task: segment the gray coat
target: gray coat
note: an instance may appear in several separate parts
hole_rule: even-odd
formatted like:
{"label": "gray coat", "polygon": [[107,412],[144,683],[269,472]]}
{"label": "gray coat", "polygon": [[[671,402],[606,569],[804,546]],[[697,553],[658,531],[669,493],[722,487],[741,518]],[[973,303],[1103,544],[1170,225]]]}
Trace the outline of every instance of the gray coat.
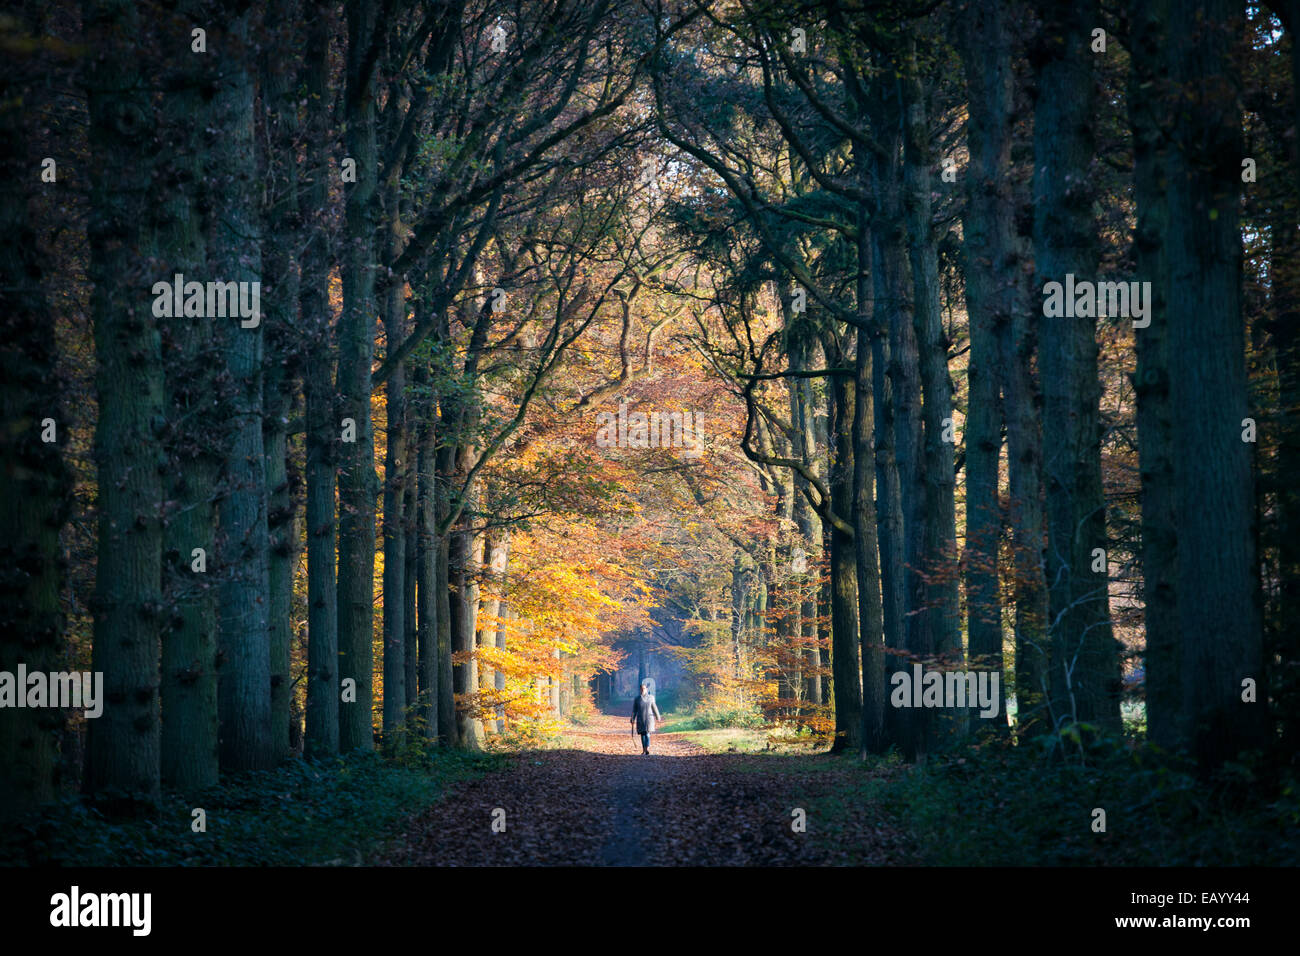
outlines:
{"label": "gray coat", "polygon": [[636,733],[641,734],[653,733],[656,719],[662,721],[662,717],[658,709],[653,695],[634,697],[632,715],[636,722]]}

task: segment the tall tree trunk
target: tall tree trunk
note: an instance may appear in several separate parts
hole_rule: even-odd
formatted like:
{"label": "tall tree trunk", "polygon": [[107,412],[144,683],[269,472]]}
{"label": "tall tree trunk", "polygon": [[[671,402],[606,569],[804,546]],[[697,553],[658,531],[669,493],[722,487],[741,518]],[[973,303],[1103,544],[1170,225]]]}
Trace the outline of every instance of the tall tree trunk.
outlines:
{"label": "tall tree trunk", "polygon": [[[221,765],[234,770],[264,769],[274,762],[271,734],[271,691],[268,605],[269,543],[266,476],[262,426],[263,320],[258,315],[256,325],[238,317],[216,318],[217,336],[225,354],[232,392],[227,405],[232,440],[224,471],[225,494],[219,505],[221,583],[218,594],[221,666],[218,689]],[[212,102],[212,126],[223,131],[213,152],[214,188],[222,197],[222,214],[214,219],[209,242],[209,267],[215,279],[251,283],[261,281],[260,219],[255,200],[258,182],[254,133],[254,81],[252,12],[235,17],[211,40],[222,43],[223,65]]]}
{"label": "tall tree trunk", "polygon": [[[470,528],[471,519],[468,514],[462,518],[462,527],[453,533],[450,565],[452,581],[450,609],[455,654],[462,657],[463,663],[453,664],[454,692],[458,696],[456,717],[458,724],[459,745],[466,750],[481,750],[485,741],[482,721],[472,713],[473,699],[478,694],[478,663],[476,645],[476,622],[479,603],[479,574],[482,566],[484,536]],[[468,494],[471,504],[476,498],[476,492],[472,488]],[[473,511],[472,504],[465,511]]]}
{"label": "tall tree trunk", "polygon": [[[507,641],[508,637],[507,622],[511,617],[508,600],[503,597],[499,608],[500,624],[496,631],[495,641],[497,649],[503,652],[507,649]],[[505,672],[498,668],[495,672],[494,686],[500,698],[504,699],[504,692],[506,687]],[[499,735],[505,732],[505,708],[503,703],[496,706],[496,731]]]}
{"label": "tall tree trunk", "polygon": [[[161,773],[163,783],[189,793],[213,785],[219,777],[216,575],[208,573],[216,558],[217,482],[223,456],[221,409],[214,399],[220,388],[215,372],[220,362],[211,315],[174,316],[160,320],[168,426],[163,440],[170,463],[164,529],[164,594],[168,624],[162,633],[160,699],[166,718],[161,727]],[[200,91],[210,79],[204,59],[189,52],[188,29],[175,28],[167,44],[175,52],[167,64],[174,73],[173,86],[163,99],[164,140],[177,146],[158,161],[169,166],[162,180],[174,183],[160,209],[157,270],[160,276],[185,275],[188,281],[211,278],[206,267],[207,209],[211,208],[205,165],[205,123],[195,123],[209,108]]]}
{"label": "tall tree trunk", "polygon": [[[800,529],[807,570],[800,577],[800,624],[805,664],[804,697],[816,708],[822,705],[822,654],[816,609],[816,581],[822,561],[822,519],[802,494],[807,482],[801,474],[794,477],[794,520]],[[822,458],[816,437],[816,399],[811,378],[794,378],[790,383],[790,420],[794,426],[794,453],[816,476],[822,474]],[[790,368],[803,373],[810,369],[810,351],[814,345],[809,325],[802,323],[789,331]]]}
{"label": "tall tree trunk", "polygon": [[294,404],[297,357],[295,353],[300,289],[299,272],[294,261],[301,234],[296,154],[298,118],[297,59],[292,54],[295,32],[301,24],[297,0],[278,0],[268,6],[263,27],[270,38],[262,52],[262,96],[265,112],[267,150],[262,160],[267,182],[263,291],[267,305],[266,350],[263,389],[264,415],[263,434],[268,505],[269,558],[268,563],[272,758],[280,763],[292,755],[290,730],[293,686],[290,672],[292,633],[293,574],[298,540],[295,497],[288,467],[289,418]]}
{"label": "tall tree trunk", "polygon": [[[383,541],[384,553],[383,586],[384,695],[383,702],[383,730],[387,746],[398,744],[405,723],[406,701],[405,670],[406,606],[405,595],[406,565],[405,560],[406,540],[405,521],[406,485],[409,478],[405,363],[399,363],[391,372],[386,383],[387,424],[383,513]],[[405,338],[407,306],[404,281],[389,279],[385,297],[384,325],[389,349],[393,349]],[[389,255],[394,257],[400,251],[399,218],[390,211]],[[390,178],[386,186],[386,205],[390,209],[398,204],[398,183]]]}
{"label": "tall tree trunk", "polygon": [[[731,579],[731,620],[730,627],[732,647],[732,676],[737,683],[741,680],[743,659],[742,648],[742,636],[746,623],[746,612],[748,601],[748,575],[746,554],[738,549],[734,552]],[[643,673],[640,679],[645,679]]]}
{"label": "tall tree trunk", "polygon": [[[1042,320],[1038,292],[1031,312],[1027,264],[1032,250],[1032,187],[1003,175],[1006,189],[994,234],[1004,263],[1003,279],[998,288],[1007,320],[994,325],[998,351],[998,377],[1003,396],[1003,411],[1006,422],[1009,496],[1008,525],[1011,531],[1011,566],[1014,607],[1016,734],[1021,737],[1035,736],[1052,730],[1046,706],[1049,659],[1048,600],[1046,576],[1042,462],[1041,399],[1035,373],[1038,325]],[[1018,133],[1012,125],[1012,169],[1032,163],[1032,136]],[[1027,99],[1026,83],[1019,81],[1013,92],[1017,102]]]}
{"label": "tall tree trunk", "polygon": [[1169,281],[1165,249],[1169,210],[1166,198],[1167,102],[1159,91],[1164,36],[1172,10],[1167,0],[1139,0],[1131,10],[1132,55],[1128,102],[1134,154],[1134,190],[1138,216],[1133,240],[1138,279],[1151,282],[1150,325],[1134,331],[1137,356],[1135,390],[1137,402],[1138,447],[1142,493],[1142,591],[1144,603],[1146,713],[1149,739],[1166,749],[1175,749],[1184,738],[1179,726],[1182,716],[1180,641],[1176,591],[1177,531],[1174,504],[1174,453],[1168,371],[1169,316],[1166,299]]}
{"label": "tall tree trunk", "polygon": [[438,721],[440,741],[445,747],[459,747],[460,740],[455,701],[455,679],[452,660],[454,641],[452,630],[450,571],[450,546],[453,535],[448,534],[436,538],[437,559],[435,570],[437,586],[435,590],[437,621],[438,673]]}
{"label": "tall tree trunk", "polygon": [[[821,676],[821,694],[823,702],[834,702],[833,672],[834,652],[833,627],[831,605],[831,577],[829,572],[817,589],[817,606],[819,619],[832,624],[832,633],[828,636],[823,657],[823,672]],[[828,522],[823,522],[822,550],[827,556],[828,565],[831,550],[832,536],[832,526]],[[828,442],[827,447],[828,465],[832,453]]]}
{"label": "tall tree trunk", "polygon": [[854,542],[862,673],[862,748],[864,753],[883,753],[890,744],[886,722],[887,696],[884,619],[882,605],[876,503],[874,491],[877,467],[874,443],[875,412],[874,405],[875,376],[871,343],[874,314],[872,306],[872,252],[869,210],[861,203],[857,211],[858,237],[856,247],[858,268],[855,289],[857,316],[854,394],[853,447]]}
{"label": "tall tree trunk", "polygon": [[[334,404],[330,306],[328,294],[329,250],[322,216],[328,203],[329,164],[323,157],[306,164],[301,179],[304,239],[301,256],[300,309],[304,334],[303,386],[305,413],[305,511],[307,558],[308,650],[305,755],[327,757],[339,752],[340,702],[338,622],[336,577],[335,494],[340,424]],[[307,22],[307,46],[304,58],[305,134],[308,141],[322,142],[328,121],[326,93],[331,18],[326,11],[316,10]]]}
{"label": "tall tree trunk", "polygon": [[1242,440],[1243,419],[1248,415],[1241,294],[1242,255],[1239,216],[1241,139],[1236,70],[1231,60],[1243,30],[1238,7],[1227,0],[1200,0],[1171,20],[1165,52],[1166,68],[1179,100],[1168,158],[1168,230],[1164,241],[1169,272],[1167,353],[1173,445],[1180,453],[1174,469],[1174,510],[1178,545],[1176,581],[1186,743],[1204,768],[1211,768],[1267,741],[1267,716],[1258,691],[1254,703],[1243,700],[1246,679],[1265,687],[1261,646],[1261,619],[1256,569],[1251,446]]}
{"label": "tall tree trunk", "polygon": [[[486,590],[483,599],[476,641],[479,646],[496,647],[504,626],[499,619],[502,609],[501,594],[508,562],[510,539],[509,530],[505,528],[495,528],[487,531],[485,547],[486,568],[487,572],[484,583]],[[485,689],[496,690],[504,687],[503,676],[485,661],[479,680]],[[496,720],[490,722],[495,730]],[[494,500],[495,495],[489,495],[489,500]]]}
{"label": "tall tree trunk", "polygon": [[[999,587],[998,556],[1002,528],[999,483],[1002,419],[997,332],[1011,322],[1014,300],[1008,293],[1016,283],[1012,204],[1007,177],[1011,167],[1013,75],[1005,7],[1001,0],[980,0],[969,5],[962,28],[962,54],[969,97],[968,138],[970,159],[966,183],[968,198],[963,225],[966,299],[971,341],[968,369],[968,406],[965,437],[966,544],[964,559],[969,657],[973,669],[1003,672],[1002,610]],[[1007,729],[1005,680],[1001,681],[996,719],[979,719],[977,726]]]}
{"label": "tall tree trunk", "polygon": [[[432,408],[422,403],[418,436],[418,533],[419,540],[417,573],[418,611],[419,677],[420,699],[427,738],[438,741],[440,728],[439,700],[440,696],[439,670],[440,671],[438,606],[437,595],[440,584],[437,573],[439,543],[436,531],[437,516],[436,491],[436,435]],[[427,368],[416,379],[422,385],[427,383]]]}
{"label": "tall tree trunk", "polygon": [[[915,614],[923,600],[920,562],[922,507],[920,390],[915,337],[908,286],[902,197],[901,134],[898,129],[902,116],[897,90],[890,83],[882,90],[873,117],[882,132],[885,154],[873,156],[872,174],[874,213],[872,233],[875,332],[873,336],[874,402],[876,410],[878,538],[882,578],[882,599],[886,647],[902,652],[886,657],[887,675],[910,668],[910,660],[930,653],[922,615]],[[889,739],[898,744],[907,760],[915,759],[922,746],[923,710],[890,708],[885,712]]]}
{"label": "tall tree trunk", "polygon": [[[931,168],[933,158],[925,97],[917,71],[915,41],[910,40],[904,83],[905,106],[903,182],[908,251],[913,293],[913,317],[922,399],[920,412],[923,428],[923,514],[921,536],[922,606],[928,649],[946,670],[963,666],[957,567],[954,452],[955,440],[944,436],[954,430],[952,388],[948,370],[948,345],[942,327],[937,251],[932,229]],[[930,716],[924,746],[929,749],[966,729],[966,710],[944,710]]]}
{"label": "tall tree trunk", "polygon": [[[864,753],[883,753],[889,746],[886,718],[888,678],[885,669],[884,623],[881,604],[876,506],[873,494],[875,463],[872,428],[874,420],[873,401],[873,374],[870,343],[870,318],[859,305],[861,323],[857,330],[854,432],[854,539],[861,649],[863,696],[862,712],[863,716],[862,746]],[[869,279],[860,267],[859,297],[866,295]],[[870,253],[866,238],[859,245],[860,262]]]}
{"label": "tall tree trunk", "polygon": [[141,11],[131,2],[87,0],[83,8],[87,48],[95,52],[87,68],[90,207],[87,234],[96,356],[97,428],[95,438],[99,515],[92,669],[103,674],[104,711],[89,727],[89,762],[84,786],[91,795],[120,808],[157,803],[160,791],[159,632],[158,609],[162,607],[161,558],[162,445],[156,428],[163,419],[164,378],[157,322],[142,290],[158,279],[140,254],[152,246],[150,173],[156,154],[154,108],[133,47],[142,33]]}
{"label": "tall tree trunk", "polygon": [[347,79],[344,99],[346,158],[355,161],[355,182],[345,183],[345,247],[341,265],[343,311],[339,326],[339,356],[336,388],[344,422],[352,425],[355,440],[344,443],[338,482],[339,491],[338,636],[341,679],[355,681],[356,701],[342,705],[340,712],[340,748],[344,751],[374,748],[372,707],[375,532],[375,477],[371,389],[376,307],[375,284],[378,167],[374,66],[371,47],[376,41],[378,8],[362,0],[348,0],[345,7],[348,30]]}
{"label": "tall tree trunk", "polygon": [[[1071,302],[1062,316],[1045,318],[1039,353],[1043,395],[1043,448],[1048,540],[1046,569],[1052,627],[1049,686],[1052,717],[1055,722],[1081,721],[1112,731],[1119,731],[1119,653],[1109,620],[1108,573],[1092,571],[1096,549],[1107,550],[1106,519],[1100,465],[1099,379],[1094,315],[1077,316]],[[1094,55],[1089,48],[1090,32],[1100,16],[1096,0],[1074,0],[1044,4],[1035,119],[1034,238],[1037,289],[1045,293],[1047,282],[1096,281],[1098,264],[1091,168],[1096,157]]]}
{"label": "tall tree trunk", "polygon": [[[852,531],[831,526],[830,569],[833,685],[836,717],[836,738],[831,751],[847,750],[853,754],[863,750],[863,705],[858,618],[856,554]],[[829,475],[833,514],[851,530],[855,507],[853,445],[854,381],[846,376],[835,376],[828,384],[833,444]],[[826,342],[827,361],[838,367],[844,360],[842,353],[832,342]]]}
{"label": "tall tree trunk", "polygon": [[405,634],[404,644],[405,660],[405,697],[409,713],[416,714],[419,694],[419,682],[417,592],[418,564],[419,559],[417,485],[418,445],[414,427],[409,430],[408,456],[404,506],[405,560],[405,578],[403,587]]}
{"label": "tall tree trunk", "polygon": [[[820,707],[823,703],[820,672],[822,666],[816,600],[817,570],[820,566],[821,542],[821,520],[804,495],[805,479],[796,473],[793,515],[801,534],[800,546],[804,549],[806,571],[801,574],[799,582],[801,639],[806,660],[804,697],[813,707]],[[815,401],[811,379],[796,379],[788,383],[795,440],[794,455],[816,475],[820,475],[821,460],[814,427]],[[789,346],[791,369],[806,372],[809,368],[809,331],[806,323],[791,329]]]}

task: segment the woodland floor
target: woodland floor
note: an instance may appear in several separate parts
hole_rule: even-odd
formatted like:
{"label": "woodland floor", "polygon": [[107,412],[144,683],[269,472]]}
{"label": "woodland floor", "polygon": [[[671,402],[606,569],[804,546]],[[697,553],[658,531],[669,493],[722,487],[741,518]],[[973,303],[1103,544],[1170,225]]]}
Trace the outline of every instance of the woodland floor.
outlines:
{"label": "woodland floor", "polygon": [[[566,735],[570,749],[528,752],[514,759],[510,768],[450,787],[443,799],[412,818],[400,836],[370,861],[390,865],[732,866],[877,865],[913,862],[905,837],[867,802],[845,801],[846,785],[864,772],[832,757],[711,753],[675,733],[652,734],[650,756],[642,756],[626,716],[605,714]],[[806,812],[806,832],[793,832],[796,807]],[[492,821],[496,809],[505,810],[505,831],[493,832]]]}

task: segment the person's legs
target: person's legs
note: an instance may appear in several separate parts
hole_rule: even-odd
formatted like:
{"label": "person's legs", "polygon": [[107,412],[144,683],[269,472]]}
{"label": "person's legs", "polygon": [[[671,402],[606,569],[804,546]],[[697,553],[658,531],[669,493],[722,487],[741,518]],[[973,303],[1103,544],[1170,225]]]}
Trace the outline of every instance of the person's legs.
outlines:
{"label": "person's legs", "polygon": [[649,733],[642,733],[641,738],[643,746],[643,753],[649,753]]}

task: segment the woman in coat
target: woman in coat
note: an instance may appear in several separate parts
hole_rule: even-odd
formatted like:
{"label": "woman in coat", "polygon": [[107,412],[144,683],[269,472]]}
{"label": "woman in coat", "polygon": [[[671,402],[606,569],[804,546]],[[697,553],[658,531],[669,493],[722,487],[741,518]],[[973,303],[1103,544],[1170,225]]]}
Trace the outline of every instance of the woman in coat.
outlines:
{"label": "woman in coat", "polygon": [[649,754],[649,736],[654,730],[656,720],[663,720],[652,695],[647,681],[641,684],[641,695],[634,698],[632,714],[630,723],[634,726],[634,732],[640,734],[643,747],[642,755]]}

